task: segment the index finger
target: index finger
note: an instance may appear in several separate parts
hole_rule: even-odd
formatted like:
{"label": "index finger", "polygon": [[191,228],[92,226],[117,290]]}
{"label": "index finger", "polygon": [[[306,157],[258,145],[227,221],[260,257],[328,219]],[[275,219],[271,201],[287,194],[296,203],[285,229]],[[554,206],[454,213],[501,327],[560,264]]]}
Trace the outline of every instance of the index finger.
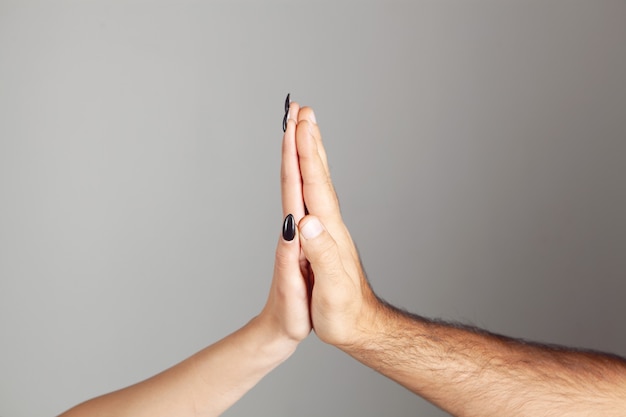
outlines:
{"label": "index finger", "polygon": [[317,144],[317,150],[323,163],[328,176],[329,174],[329,170],[326,153],[322,143],[321,134],[313,109],[310,107],[306,106],[301,108],[297,116],[298,123],[303,120],[308,120],[312,125],[311,133]]}
{"label": "index finger", "polygon": [[283,218],[291,213],[294,217],[297,224],[305,214],[305,211],[302,190],[302,182],[296,145],[296,122],[300,108],[298,104],[294,102],[289,106],[289,115],[285,132],[283,137],[282,148],[281,177],[281,190],[282,198]]}
{"label": "index finger", "polygon": [[338,200],[328,171],[324,160],[322,156],[326,152],[320,152],[321,141],[316,140],[314,134],[316,130],[316,126],[308,120],[300,120],[297,127],[296,134],[296,143],[302,180],[302,188],[304,201],[309,212],[326,220],[341,221],[341,217]]}

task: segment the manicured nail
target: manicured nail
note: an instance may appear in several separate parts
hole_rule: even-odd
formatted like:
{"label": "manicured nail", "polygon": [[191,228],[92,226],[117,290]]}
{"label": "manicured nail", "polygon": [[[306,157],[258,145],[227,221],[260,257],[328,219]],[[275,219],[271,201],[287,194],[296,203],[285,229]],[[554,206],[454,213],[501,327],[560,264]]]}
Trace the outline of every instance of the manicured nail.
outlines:
{"label": "manicured nail", "polygon": [[288,93],[286,97],[285,104],[285,112],[287,113],[289,111],[290,103],[290,93]]}
{"label": "manicured nail", "polygon": [[300,231],[302,236],[307,240],[312,239],[318,236],[325,229],[321,223],[317,218],[313,217],[313,218],[309,219],[306,224],[302,227]]}
{"label": "manicured nail", "polygon": [[285,132],[287,127],[289,114],[290,104],[290,93],[288,93],[286,98],[285,101],[285,112],[282,124],[283,132]]}
{"label": "manicured nail", "polygon": [[284,240],[288,241],[292,241],[294,238],[296,233],[296,229],[295,220],[292,214],[288,214],[285,218],[283,225],[282,234]]}

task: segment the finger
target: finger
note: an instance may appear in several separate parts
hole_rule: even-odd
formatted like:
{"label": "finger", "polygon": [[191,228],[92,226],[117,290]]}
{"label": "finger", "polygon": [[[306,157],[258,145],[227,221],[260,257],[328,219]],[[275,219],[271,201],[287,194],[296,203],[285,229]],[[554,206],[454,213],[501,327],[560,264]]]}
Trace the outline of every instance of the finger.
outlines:
{"label": "finger", "polygon": [[300,243],[303,251],[312,268],[317,283],[334,282],[339,282],[346,274],[342,262],[338,245],[317,217],[309,215],[304,218],[299,224],[300,238]]}
{"label": "finger", "polygon": [[296,133],[296,122],[299,111],[299,105],[296,103],[291,103],[289,111],[289,117],[286,130],[283,137],[282,148],[281,179],[281,188],[283,217],[290,213],[294,216],[297,223],[305,214],[303,197],[302,192],[302,181],[300,171],[295,137]]}
{"label": "finger", "polygon": [[312,135],[315,139],[317,146],[318,152],[326,170],[328,175],[330,175],[327,159],[327,155],[324,147],[322,141],[321,132],[317,123],[315,115],[313,109],[309,107],[302,107],[298,115],[298,121],[307,120],[313,125],[312,130]]}
{"label": "finger", "polygon": [[300,171],[302,178],[302,191],[304,198],[305,205],[310,213],[323,218],[325,221],[331,219],[335,221],[340,220],[340,214],[338,202],[330,177],[318,150],[317,143],[312,133],[313,127],[312,123],[307,120],[301,120],[298,124],[296,132],[296,144],[299,162]]}
{"label": "finger", "polygon": [[270,312],[269,317],[273,317],[273,321],[278,324],[278,329],[285,332],[292,339],[300,341],[308,335],[311,329],[309,307],[308,303],[309,293],[307,282],[301,272],[299,259],[301,251],[297,228],[293,216],[288,214],[283,223],[283,230],[276,248],[274,272],[269,298],[264,311]]}
{"label": "finger", "polygon": [[297,124],[299,113],[301,109],[298,103],[296,102],[291,102],[289,107],[288,116],[288,120],[292,120]]}
{"label": "finger", "polygon": [[300,265],[300,254],[301,250],[298,235],[297,224],[292,214],[288,214],[284,219],[282,232],[276,249],[275,270],[275,277],[284,283],[281,287],[285,289],[289,288],[293,291],[297,291],[299,296],[303,297],[306,296],[306,286],[301,274]]}

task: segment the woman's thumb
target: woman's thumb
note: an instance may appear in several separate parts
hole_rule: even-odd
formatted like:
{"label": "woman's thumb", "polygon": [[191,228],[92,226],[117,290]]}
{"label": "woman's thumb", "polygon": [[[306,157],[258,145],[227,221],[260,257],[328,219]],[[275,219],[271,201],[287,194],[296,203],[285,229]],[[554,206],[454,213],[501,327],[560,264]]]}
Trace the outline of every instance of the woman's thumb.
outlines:
{"label": "woman's thumb", "polygon": [[301,247],[314,272],[316,282],[327,279],[334,280],[340,279],[343,267],[339,253],[339,249],[335,241],[319,219],[313,215],[308,215],[301,220],[299,224]]}

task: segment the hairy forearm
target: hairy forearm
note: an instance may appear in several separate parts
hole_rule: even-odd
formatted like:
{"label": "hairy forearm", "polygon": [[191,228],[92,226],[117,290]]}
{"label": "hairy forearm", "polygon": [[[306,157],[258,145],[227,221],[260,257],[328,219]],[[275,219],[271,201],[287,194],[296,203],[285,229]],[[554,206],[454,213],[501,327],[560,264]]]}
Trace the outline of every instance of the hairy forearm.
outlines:
{"label": "hairy forearm", "polygon": [[431,321],[402,312],[392,307],[382,304],[377,307],[376,319],[358,342],[342,347],[347,353],[456,416],[586,416],[590,415],[623,416],[626,412],[626,362],[621,358],[600,353],[577,351],[528,343],[466,327]]}
{"label": "hairy forearm", "polygon": [[217,416],[227,409],[250,389],[265,375],[290,356],[295,349],[297,343],[279,337],[256,317],[241,329],[167,370],[135,385],[123,389],[88,401],[64,413],[59,417],[106,416],[123,417],[127,416],[138,417],[178,416],[201,417]]}

